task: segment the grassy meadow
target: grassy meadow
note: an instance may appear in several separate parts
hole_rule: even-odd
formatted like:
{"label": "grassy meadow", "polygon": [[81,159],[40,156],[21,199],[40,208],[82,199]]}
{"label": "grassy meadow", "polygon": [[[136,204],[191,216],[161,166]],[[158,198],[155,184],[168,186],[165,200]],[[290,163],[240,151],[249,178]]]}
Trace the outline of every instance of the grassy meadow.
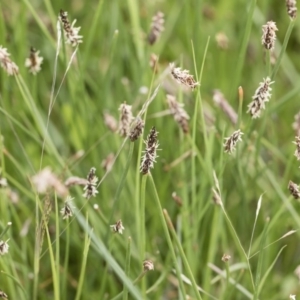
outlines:
{"label": "grassy meadow", "polygon": [[[257,0],[200,1],[164,0],[143,1],[131,0],[49,1],[5,0],[0,2],[0,102],[0,298],[13,300],[76,299],[131,299],[192,300],[300,299],[300,213],[297,185],[292,196],[288,186],[290,181],[300,184],[300,145],[293,142],[300,133],[300,115],[295,122],[295,116],[300,110],[299,94],[300,90],[300,19],[289,17],[285,1]],[[141,119],[145,122],[143,135],[133,142],[125,134],[120,135],[122,120],[120,106],[125,103],[132,108],[131,131]],[[270,78],[270,86],[264,91],[267,95],[259,117],[253,119],[247,109],[265,78]],[[262,27],[269,21],[275,21],[278,29],[274,49],[268,51],[262,43]],[[35,48],[43,59],[39,72],[32,74],[24,61],[32,54],[31,47]],[[181,113],[177,117],[168,105],[169,94],[174,96]],[[66,29],[75,29],[75,43],[67,43]],[[139,168],[146,159],[151,168],[143,174]],[[149,137],[154,127],[158,131],[156,143]],[[241,140],[228,138],[239,129]],[[67,21],[61,16],[60,9],[67,12]],[[7,75],[8,66],[13,66],[12,76]],[[231,142],[230,151],[226,151],[225,142]]]}

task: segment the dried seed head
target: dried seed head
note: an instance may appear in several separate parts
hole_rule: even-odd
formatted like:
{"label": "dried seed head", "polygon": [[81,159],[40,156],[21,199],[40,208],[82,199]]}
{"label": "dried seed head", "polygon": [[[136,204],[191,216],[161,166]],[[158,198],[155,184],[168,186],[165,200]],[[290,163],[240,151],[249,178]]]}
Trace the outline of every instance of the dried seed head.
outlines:
{"label": "dried seed head", "polygon": [[216,105],[221,108],[221,109],[228,117],[234,126],[235,125],[237,124],[238,116],[237,114],[225,98],[223,94],[218,90],[214,90],[213,93],[213,100]]}
{"label": "dried seed head", "polygon": [[117,120],[111,115],[107,113],[104,113],[104,122],[105,124],[108,128],[109,129],[113,132],[116,132],[118,128]]}
{"label": "dried seed head", "polygon": [[30,54],[29,58],[26,58],[25,62],[25,66],[29,68],[29,72],[30,72],[34,75],[36,75],[41,69],[41,65],[43,61],[43,57],[40,57],[39,55],[40,51],[38,51],[32,47],[31,46]]}
{"label": "dried seed head", "polygon": [[89,199],[93,196],[94,197],[96,196],[98,192],[96,188],[97,182],[98,182],[98,178],[95,175],[96,168],[92,167],[87,177],[87,183],[85,187],[84,188],[84,192],[83,197]]}
{"label": "dried seed head", "polygon": [[87,179],[74,176],[71,177],[69,177],[64,183],[66,187],[69,187],[75,185],[86,185],[88,183]]}
{"label": "dried seed head", "polygon": [[74,208],[72,201],[75,198],[73,198],[69,196],[68,196],[64,204],[64,206],[61,210],[60,213],[62,214],[63,218],[64,219],[68,219],[73,216],[73,212]]}
{"label": "dried seed head", "polygon": [[222,261],[224,262],[228,262],[231,258],[232,257],[228,254],[224,254],[222,257]]}
{"label": "dried seed head", "polygon": [[262,28],[263,33],[262,38],[262,43],[268,51],[269,50],[273,50],[275,46],[276,35],[276,31],[278,31],[277,27],[275,22],[271,21],[270,21],[263,25]]}
{"label": "dried seed head", "polygon": [[156,162],[156,158],[157,156],[156,152],[159,145],[157,138],[158,133],[155,128],[156,127],[152,127],[146,141],[143,142],[146,144],[146,148],[143,155],[140,170],[144,176],[150,172],[150,169],[154,167],[154,162]]}
{"label": "dried seed head", "polygon": [[224,148],[225,152],[229,153],[230,154],[234,152],[237,142],[242,141],[241,136],[243,134],[240,129],[236,131],[230,136],[231,137],[225,138]]}
{"label": "dried seed head", "polygon": [[2,68],[6,71],[8,75],[17,75],[19,72],[19,70],[16,64],[10,60],[12,59],[9,58],[10,54],[7,51],[7,49],[0,46],[0,64]]}
{"label": "dried seed head", "polygon": [[144,260],[143,265],[144,272],[145,272],[149,271],[154,270],[154,265],[152,261],[150,260]]}
{"label": "dried seed head", "polygon": [[271,97],[271,92],[272,88],[269,86],[273,83],[269,77],[265,78],[267,79],[263,79],[263,82],[261,82],[254,95],[252,98],[253,100],[248,106],[248,111],[253,119],[255,118],[259,118],[262,110],[265,109],[265,103],[268,102]]}
{"label": "dried seed head", "polygon": [[58,196],[64,198],[68,195],[68,191],[64,184],[60,181],[58,177],[53,173],[49,167],[46,167],[38,173],[31,178],[32,182],[35,186],[37,192],[40,193],[45,194],[49,188],[53,188],[56,192]]}
{"label": "dried seed head", "polygon": [[129,134],[129,137],[132,142],[136,141],[141,135],[142,135],[145,124],[145,123],[142,119],[138,118],[137,119],[133,127]]}
{"label": "dried seed head", "polygon": [[148,41],[150,45],[152,45],[157,41],[161,34],[164,30],[164,14],[161,12],[157,12],[157,14],[153,16],[152,21],[150,32],[148,36]]}
{"label": "dried seed head", "polygon": [[1,240],[0,243],[0,255],[6,255],[4,254],[8,253],[9,248],[8,241],[8,240],[5,242]]}
{"label": "dried seed head", "polygon": [[286,0],[286,2],[287,12],[291,19],[295,19],[297,14],[296,0]]}
{"label": "dried seed head", "polygon": [[293,142],[296,146],[296,149],[294,154],[297,158],[297,160],[300,160],[300,136],[296,136],[295,139],[295,141]]}
{"label": "dried seed head", "polygon": [[176,192],[173,192],[172,195],[173,200],[177,203],[177,205],[181,207],[182,205],[182,200],[180,196],[178,196]]}
{"label": "dried seed head", "polygon": [[8,299],[8,297],[1,289],[0,292],[0,298]]}
{"label": "dried seed head", "polygon": [[78,45],[78,44],[82,43],[82,36],[78,35],[79,31],[81,27],[74,27],[76,21],[75,19],[71,25],[67,17],[68,13],[62,10],[60,10],[60,13],[59,18],[63,25],[64,33],[66,41],[66,43],[68,43],[72,45],[73,47]]}
{"label": "dried seed head", "polygon": [[196,88],[200,84],[194,80],[193,75],[190,75],[188,70],[183,70],[182,72],[181,68],[175,68],[175,67],[174,63],[170,63],[169,66],[173,77],[177,82],[186,86],[192,89],[192,90]]}
{"label": "dried seed head", "polygon": [[300,136],[300,112],[298,113],[294,116],[294,118],[295,120],[293,124],[292,125],[293,129],[294,129],[297,136]]}
{"label": "dried seed head", "polygon": [[173,115],[175,120],[179,125],[182,129],[184,133],[188,133],[189,131],[189,123],[188,125],[189,116],[185,110],[183,109],[184,105],[180,103],[177,102],[175,97],[171,95],[167,95],[167,102],[170,110]]}
{"label": "dried seed head", "polygon": [[114,163],[115,157],[116,156],[112,153],[111,153],[102,161],[101,166],[106,172],[110,172]]}
{"label": "dried seed head", "polygon": [[227,50],[228,48],[229,40],[226,34],[222,32],[220,32],[216,34],[215,39],[219,48],[223,50]]}
{"label": "dried seed head", "polygon": [[289,181],[288,188],[291,194],[295,199],[299,199],[300,197],[300,195],[299,186],[295,183],[291,181]]}
{"label": "dried seed head", "polygon": [[122,222],[123,221],[119,220],[115,223],[117,224],[111,225],[110,226],[110,227],[114,233],[117,233],[122,234],[124,229],[126,229],[123,226]]}
{"label": "dried seed head", "polygon": [[151,68],[154,72],[155,73],[159,72],[158,71],[158,56],[156,54],[152,53],[150,56],[150,59],[149,64]]}
{"label": "dried seed head", "polygon": [[123,137],[127,137],[129,133],[130,129],[130,126],[134,118],[133,119],[132,110],[132,106],[125,103],[124,103],[122,104],[121,104],[119,109],[120,113],[119,129],[118,130],[119,134]]}

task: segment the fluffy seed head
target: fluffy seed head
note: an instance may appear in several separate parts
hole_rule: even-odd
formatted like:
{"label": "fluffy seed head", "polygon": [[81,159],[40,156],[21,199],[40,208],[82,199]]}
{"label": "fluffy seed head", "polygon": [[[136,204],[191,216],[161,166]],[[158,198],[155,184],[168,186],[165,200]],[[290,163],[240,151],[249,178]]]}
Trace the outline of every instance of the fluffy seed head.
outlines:
{"label": "fluffy seed head", "polygon": [[1,240],[0,243],[0,255],[6,255],[4,254],[8,253],[9,248],[8,241],[5,242]]}
{"label": "fluffy seed head", "polygon": [[134,118],[133,119],[132,110],[132,106],[125,103],[121,104],[119,109],[120,113],[119,127],[118,131],[121,136],[123,137],[127,137],[130,131],[130,126]]}
{"label": "fluffy seed head", "polygon": [[241,136],[243,134],[240,129],[236,131],[230,136],[231,137],[225,138],[224,148],[225,152],[229,153],[230,154],[234,152],[236,147],[237,142],[242,141]]}
{"label": "fluffy seed head", "polygon": [[213,100],[217,107],[218,106],[228,117],[234,126],[235,125],[237,124],[238,116],[234,109],[231,106],[225,98],[223,94],[218,90],[214,90],[213,93]]}
{"label": "fluffy seed head", "polygon": [[300,197],[300,195],[299,186],[295,183],[290,180],[288,186],[288,188],[291,194],[295,199],[299,199]]}
{"label": "fluffy seed head", "polygon": [[10,54],[7,51],[7,49],[0,46],[0,64],[2,68],[6,71],[8,75],[17,75],[19,72],[19,70],[16,64],[9,58]]}
{"label": "fluffy seed head", "polygon": [[137,119],[133,127],[129,134],[129,137],[132,142],[136,141],[141,135],[142,135],[145,124],[145,123],[142,119],[138,118]]}
{"label": "fluffy seed head", "polygon": [[215,39],[219,48],[223,50],[227,50],[228,48],[229,40],[227,36],[224,32],[220,32],[216,34]]}
{"label": "fluffy seed head", "polygon": [[123,221],[119,220],[115,223],[117,224],[111,225],[110,226],[110,227],[114,233],[117,233],[122,234],[124,229],[126,229],[123,226],[122,222]]}
{"label": "fluffy seed head", "polygon": [[263,33],[262,38],[262,43],[268,51],[269,50],[273,50],[275,46],[276,35],[276,31],[278,31],[278,29],[275,22],[271,21],[270,21],[263,25],[262,28]]}
{"label": "fluffy seed head", "polygon": [[228,254],[224,254],[222,257],[222,261],[224,262],[228,262],[231,258],[232,257]]}
{"label": "fluffy seed head", "polygon": [[113,116],[108,113],[105,112],[104,115],[104,122],[108,129],[109,129],[113,132],[117,131],[118,127],[117,121]]}
{"label": "fluffy seed head", "polygon": [[59,18],[63,25],[64,35],[65,35],[66,43],[71,44],[73,47],[78,45],[78,44],[82,43],[82,36],[78,35],[79,31],[81,27],[74,27],[76,21],[75,19],[71,25],[67,17],[68,13],[62,10],[60,10]]}
{"label": "fluffy seed head", "polygon": [[300,136],[296,136],[295,139],[295,141],[293,142],[296,146],[296,149],[294,154],[297,158],[297,160],[300,160]]}
{"label": "fluffy seed head", "polygon": [[29,58],[26,58],[25,63],[25,65],[28,69],[29,67],[29,72],[30,72],[34,75],[36,75],[41,69],[41,65],[43,61],[43,57],[40,57],[39,55],[40,51],[38,51],[32,47],[31,48]]}
{"label": "fluffy seed head", "polygon": [[146,141],[144,141],[146,148],[143,155],[140,170],[144,176],[150,172],[150,169],[154,167],[154,162],[156,162],[156,158],[157,156],[156,152],[159,145],[157,138],[158,133],[155,128],[156,127],[152,127]]}
{"label": "fluffy seed head", "polygon": [[194,80],[193,75],[190,75],[188,70],[181,70],[181,68],[176,68],[174,63],[170,63],[169,66],[173,77],[177,82],[186,86],[192,89],[193,90],[200,84]]}
{"label": "fluffy seed head", "polygon": [[89,172],[87,176],[87,181],[88,181],[85,187],[84,188],[84,192],[83,197],[89,199],[93,196],[94,197],[96,196],[98,192],[96,188],[97,182],[98,182],[98,178],[95,175],[96,168],[92,167]]}
{"label": "fluffy seed head", "polygon": [[295,19],[297,14],[296,0],[286,0],[286,4],[287,12],[291,19]]}
{"label": "fluffy seed head", "polygon": [[181,103],[177,102],[175,97],[171,95],[168,94],[167,97],[167,101],[170,111],[173,115],[175,120],[179,125],[182,129],[184,133],[188,133],[189,131],[189,123],[188,125],[189,116],[185,110],[183,109],[184,105]]}
{"label": "fluffy seed head", "polygon": [[152,45],[157,41],[161,34],[164,30],[164,14],[161,12],[157,12],[157,14],[153,16],[152,21],[150,32],[148,36],[148,41],[150,45]]}
{"label": "fluffy seed head", "polygon": [[154,265],[152,261],[150,260],[144,260],[143,264],[143,268],[145,272],[149,271],[154,270]]}
{"label": "fluffy seed head", "polygon": [[73,216],[73,211],[74,207],[72,201],[75,198],[73,198],[69,196],[68,196],[64,204],[64,206],[61,210],[60,213],[62,214],[63,218],[64,219],[68,219]]}
{"label": "fluffy seed head", "polygon": [[263,79],[263,82],[261,82],[254,95],[252,98],[253,100],[248,106],[248,111],[253,119],[255,118],[259,118],[262,110],[265,109],[265,103],[268,102],[271,97],[271,92],[272,88],[269,86],[273,83],[269,77],[265,78],[267,79]]}

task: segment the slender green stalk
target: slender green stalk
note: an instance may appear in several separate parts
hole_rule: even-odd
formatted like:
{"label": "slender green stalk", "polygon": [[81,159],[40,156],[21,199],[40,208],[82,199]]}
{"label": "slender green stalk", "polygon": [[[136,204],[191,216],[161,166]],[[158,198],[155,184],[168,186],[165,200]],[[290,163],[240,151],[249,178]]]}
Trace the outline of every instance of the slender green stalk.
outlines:
{"label": "slender green stalk", "polygon": [[202,298],[200,293],[199,293],[197,285],[195,279],[193,275],[189,264],[184,252],[181,244],[177,237],[176,232],[171,221],[167,211],[164,208],[163,213],[165,220],[167,223],[173,237],[175,243],[179,251],[180,256],[187,271],[189,277],[192,283],[193,290],[195,295],[196,299],[201,300]]}
{"label": "slender green stalk", "polygon": [[[141,228],[140,232],[141,236],[140,253],[140,259],[142,262],[145,258],[146,244],[146,236],[145,232],[146,230],[145,211],[146,209],[145,204],[146,184],[148,176],[144,175],[142,178],[141,187],[141,193],[140,210]],[[142,282],[142,294],[144,298],[146,294],[146,284],[145,277],[143,277]]]}
{"label": "slender green stalk", "polygon": [[0,235],[0,239],[4,236],[9,229],[12,224],[11,222],[8,222],[6,226]]}
{"label": "slender green stalk", "polygon": [[1,270],[0,272],[9,278],[13,280],[13,281],[22,291],[24,293],[25,299],[29,299],[29,297],[24,288],[21,284],[19,280],[13,276]]}
{"label": "slender green stalk", "polygon": [[[80,276],[77,288],[75,300],[77,300],[81,299],[81,297],[83,285],[85,278],[85,272],[88,254],[91,241],[91,238],[88,231],[86,231],[85,237],[83,254],[82,263],[81,267]],[[87,225],[88,223],[88,216],[87,214],[86,219]]]}
{"label": "slender green stalk", "polygon": [[62,291],[62,298],[65,299],[67,298],[68,277],[69,258],[70,254],[70,234],[69,219],[67,219],[66,222],[66,243],[65,250],[64,263],[62,279],[62,286],[63,284]]}
{"label": "slender green stalk", "polygon": [[[56,192],[55,195],[55,214],[56,216],[55,221],[56,241],[55,248],[56,252],[55,255],[57,275],[57,281],[59,285],[61,283],[60,278],[60,242],[59,238],[60,234],[59,223],[60,218],[59,217],[59,211],[57,197]],[[62,286],[63,285],[60,285],[60,290]]]}
{"label": "slender green stalk", "polygon": [[[129,278],[130,273],[130,269],[131,251],[131,237],[128,237],[128,241],[126,255],[125,273],[128,278]],[[123,290],[123,300],[128,300],[128,289],[126,285],[124,283]]]}
{"label": "slender green stalk", "polygon": [[243,69],[245,58],[247,48],[250,36],[252,25],[253,15],[256,4],[256,0],[251,0],[250,4],[249,5],[249,11],[247,11],[247,19],[244,33],[242,35],[242,42],[237,61],[237,65],[233,82],[234,83],[233,87],[233,91],[232,94],[234,94],[241,80],[242,69]]}
{"label": "slender green stalk", "polygon": [[280,66],[280,64],[282,60],[284,53],[285,53],[288,42],[293,28],[295,24],[295,19],[291,20],[285,36],[279,56],[277,60],[271,76],[271,80],[274,80],[276,76]]}
{"label": "slender green stalk", "polygon": [[[158,215],[163,227],[164,234],[168,244],[169,249],[171,252],[171,254],[176,271],[177,278],[179,282],[179,284],[180,290],[184,298],[185,299],[186,299],[186,295],[185,290],[181,276],[180,267],[179,269],[177,258],[175,252],[168,229],[167,223],[165,219],[164,215],[159,198],[154,181],[152,177],[151,172],[149,176],[150,177],[154,193],[156,205],[158,210]],[[197,299],[201,299],[201,297]]]}

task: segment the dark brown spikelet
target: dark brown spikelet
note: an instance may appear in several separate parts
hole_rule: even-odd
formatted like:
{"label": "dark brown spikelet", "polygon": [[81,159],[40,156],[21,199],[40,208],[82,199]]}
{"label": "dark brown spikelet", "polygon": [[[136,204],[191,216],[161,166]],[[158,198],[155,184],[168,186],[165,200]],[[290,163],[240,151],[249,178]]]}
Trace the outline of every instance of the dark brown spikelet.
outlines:
{"label": "dark brown spikelet", "polygon": [[286,2],[287,12],[291,19],[295,19],[297,14],[296,0],[286,0]]}
{"label": "dark brown spikelet", "polygon": [[288,188],[291,194],[295,199],[299,199],[300,197],[300,195],[299,186],[295,183],[291,181],[289,181]]}
{"label": "dark brown spikelet", "polygon": [[157,41],[161,34],[164,29],[164,14],[161,12],[157,12],[157,14],[153,16],[152,21],[150,32],[148,36],[148,41],[150,45],[152,45]]}
{"label": "dark brown spikelet", "polygon": [[138,118],[135,123],[132,129],[129,134],[129,137],[132,142],[136,141],[141,135],[142,135],[145,124],[145,123],[142,119]]}
{"label": "dark brown spikelet", "polygon": [[144,156],[142,157],[142,161],[141,165],[140,170],[144,176],[150,172],[150,169],[154,167],[154,163],[157,156],[156,151],[159,145],[157,138],[158,134],[158,133],[155,128],[156,127],[152,127],[146,141],[145,140],[146,148],[144,152]]}
{"label": "dark brown spikelet", "polygon": [[67,15],[69,14],[61,9],[60,12],[60,19],[63,24],[63,27],[66,32],[70,32],[71,28],[71,25],[69,21]]}

